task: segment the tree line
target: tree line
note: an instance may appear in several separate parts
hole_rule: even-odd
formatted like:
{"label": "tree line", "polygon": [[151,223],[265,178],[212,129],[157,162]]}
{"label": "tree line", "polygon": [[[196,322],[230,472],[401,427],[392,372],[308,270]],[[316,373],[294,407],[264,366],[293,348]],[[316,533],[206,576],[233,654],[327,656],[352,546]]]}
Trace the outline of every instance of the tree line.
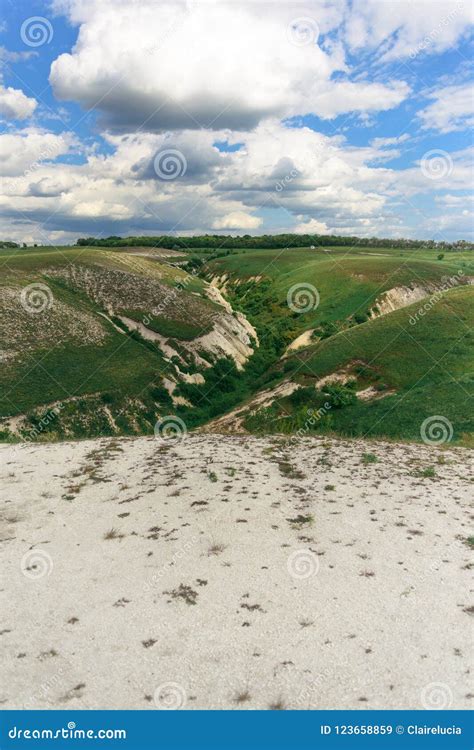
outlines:
{"label": "tree line", "polygon": [[126,237],[112,236],[100,239],[90,237],[78,239],[76,244],[80,246],[119,247],[128,247],[132,246],[153,247],[185,251],[200,249],[218,250],[223,249],[281,249],[293,247],[306,247],[323,248],[327,246],[352,246],[394,248],[449,250],[474,250],[474,244],[461,239],[452,243],[429,240],[397,239],[378,238],[376,237],[364,238],[353,236],[298,234],[284,234],[253,236],[247,234],[242,236],[222,235],[205,235],[180,237],[167,235],[157,236],[138,236]]}

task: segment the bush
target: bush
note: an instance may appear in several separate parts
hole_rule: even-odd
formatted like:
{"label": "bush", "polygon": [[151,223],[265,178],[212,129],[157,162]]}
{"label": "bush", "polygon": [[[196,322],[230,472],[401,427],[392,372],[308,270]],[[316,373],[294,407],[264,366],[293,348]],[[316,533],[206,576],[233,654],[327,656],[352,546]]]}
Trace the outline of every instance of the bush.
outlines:
{"label": "bush", "polygon": [[367,365],[363,364],[355,366],[355,372],[361,377],[366,378],[370,377],[372,375],[372,371]]}
{"label": "bush", "polygon": [[291,360],[286,360],[283,366],[283,373],[287,373],[296,369],[297,369],[298,366],[296,361],[289,359]]}
{"label": "bush", "polygon": [[103,404],[109,405],[113,403],[115,399],[114,395],[107,392],[105,392],[101,394],[100,398]]}
{"label": "bush", "polygon": [[313,331],[312,337],[315,338],[325,339],[329,337],[338,333],[339,329],[335,323],[331,321],[322,321],[318,327]]}
{"label": "bush", "polygon": [[293,406],[298,407],[304,405],[312,405],[315,399],[317,392],[314,387],[308,387],[295,390],[289,397],[289,401]]}
{"label": "bush", "polygon": [[149,389],[149,393],[152,399],[156,402],[166,404],[168,405],[172,403],[171,397],[167,390],[162,386],[153,386]]}
{"label": "bush", "polygon": [[323,386],[321,390],[328,398],[327,399],[331,407],[336,409],[355,404],[357,401],[357,397],[354,389],[355,385],[354,380],[352,383],[346,384],[328,384],[327,386]]}

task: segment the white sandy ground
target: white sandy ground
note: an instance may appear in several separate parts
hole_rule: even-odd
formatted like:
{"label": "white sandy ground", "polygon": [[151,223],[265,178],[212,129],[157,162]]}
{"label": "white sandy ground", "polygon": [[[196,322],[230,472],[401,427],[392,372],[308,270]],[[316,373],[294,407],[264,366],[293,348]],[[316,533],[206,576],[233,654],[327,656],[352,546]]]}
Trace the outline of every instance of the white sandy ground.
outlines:
{"label": "white sandy ground", "polygon": [[[468,537],[473,483],[473,453],[465,450],[306,438],[289,444],[282,438],[257,438],[200,434],[171,445],[154,438],[0,447],[3,475],[1,528],[2,600],[0,639],[3,666],[0,699],[2,708],[270,708],[467,708],[472,694],[472,554],[463,540]],[[421,478],[415,473],[433,464],[437,478]],[[360,462],[364,452],[376,453],[380,462],[366,465]],[[103,538],[113,528],[119,538]]]}

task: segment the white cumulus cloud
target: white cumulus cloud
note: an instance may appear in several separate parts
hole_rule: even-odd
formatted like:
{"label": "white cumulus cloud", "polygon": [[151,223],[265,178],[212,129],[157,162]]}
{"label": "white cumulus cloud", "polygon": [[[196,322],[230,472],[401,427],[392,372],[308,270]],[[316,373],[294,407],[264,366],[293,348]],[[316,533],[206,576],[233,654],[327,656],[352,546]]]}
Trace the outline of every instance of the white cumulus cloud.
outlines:
{"label": "white cumulus cloud", "polygon": [[37,105],[36,100],[25,95],[21,90],[10,87],[6,87],[0,84],[0,118],[7,120],[23,120],[30,117],[33,113]]}
{"label": "white cumulus cloud", "polygon": [[[86,109],[94,108],[100,113],[102,127],[119,132],[131,132],[137,129],[151,132],[182,129],[248,129],[256,126],[262,119],[312,113],[324,118],[332,118],[344,112],[368,112],[396,107],[407,95],[410,89],[404,82],[395,80],[383,83],[344,80],[348,70],[340,44],[318,44],[324,34],[338,29],[342,23],[345,4],[342,0],[313,0],[277,3],[196,1],[114,0],[57,0],[56,8],[68,14],[71,21],[80,26],[77,43],[71,52],[60,55],[52,64],[50,78],[56,97],[65,100],[76,100]],[[291,34],[300,17],[306,18],[310,34],[304,45]],[[341,80],[330,80],[336,72]]]}
{"label": "white cumulus cloud", "polygon": [[228,229],[226,230],[239,230],[256,229],[262,225],[263,221],[260,217],[251,215],[243,211],[234,211],[214,221],[211,227],[218,230]]}

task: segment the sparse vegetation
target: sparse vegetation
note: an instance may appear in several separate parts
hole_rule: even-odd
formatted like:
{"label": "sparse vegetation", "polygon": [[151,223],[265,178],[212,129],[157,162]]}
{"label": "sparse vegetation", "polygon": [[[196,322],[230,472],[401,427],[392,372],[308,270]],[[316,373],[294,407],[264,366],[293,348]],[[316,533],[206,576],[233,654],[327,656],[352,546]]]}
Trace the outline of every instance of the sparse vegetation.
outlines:
{"label": "sparse vegetation", "polygon": [[371,464],[377,463],[378,459],[376,455],[372,453],[364,453],[362,457],[361,462],[366,465]]}
{"label": "sparse vegetation", "polygon": [[225,547],[225,545],[221,544],[217,544],[215,543],[210,546],[208,550],[208,555],[211,556],[215,556],[219,555],[224,551]]}
{"label": "sparse vegetation", "polygon": [[170,591],[163,592],[168,595],[175,600],[182,600],[188,605],[196,605],[197,601],[198,593],[193,590],[191,586],[181,583],[178,588]]}
{"label": "sparse vegetation", "polygon": [[429,466],[422,469],[416,472],[416,475],[423,478],[433,478],[436,476],[436,472],[434,467],[433,466]]}
{"label": "sparse vegetation", "polygon": [[299,513],[296,517],[292,518],[287,518],[288,523],[295,529],[300,529],[306,526],[312,525],[314,521],[314,518],[312,514],[304,515]]}
{"label": "sparse vegetation", "polygon": [[285,704],[283,699],[279,698],[273,702],[269,704],[269,710],[284,710],[285,708]]}
{"label": "sparse vegetation", "polygon": [[234,696],[234,701],[236,704],[240,704],[248,702],[251,700],[251,696],[248,690],[244,690],[236,694],[235,698]]}
{"label": "sparse vegetation", "polygon": [[103,536],[104,540],[112,540],[119,539],[123,538],[123,534],[119,533],[116,529],[113,528],[108,531]]}

